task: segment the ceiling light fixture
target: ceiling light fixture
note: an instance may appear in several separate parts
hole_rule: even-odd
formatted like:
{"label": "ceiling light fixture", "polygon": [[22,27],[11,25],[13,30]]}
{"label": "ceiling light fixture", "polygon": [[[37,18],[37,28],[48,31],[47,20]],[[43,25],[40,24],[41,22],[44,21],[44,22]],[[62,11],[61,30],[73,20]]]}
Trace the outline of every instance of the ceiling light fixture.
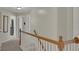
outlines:
{"label": "ceiling light fixture", "polygon": [[21,10],[23,8],[21,7],[17,7],[17,10]]}

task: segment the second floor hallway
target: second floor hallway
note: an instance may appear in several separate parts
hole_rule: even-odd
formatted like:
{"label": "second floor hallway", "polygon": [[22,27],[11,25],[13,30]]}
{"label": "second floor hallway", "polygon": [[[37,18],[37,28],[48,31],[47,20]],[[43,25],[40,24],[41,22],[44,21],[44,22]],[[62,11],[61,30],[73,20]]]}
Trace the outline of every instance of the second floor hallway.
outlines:
{"label": "second floor hallway", "polygon": [[58,51],[63,49],[63,51],[79,51],[79,38],[78,40],[79,34],[79,8],[77,7],[0,7],[0,50],[3,51]]}

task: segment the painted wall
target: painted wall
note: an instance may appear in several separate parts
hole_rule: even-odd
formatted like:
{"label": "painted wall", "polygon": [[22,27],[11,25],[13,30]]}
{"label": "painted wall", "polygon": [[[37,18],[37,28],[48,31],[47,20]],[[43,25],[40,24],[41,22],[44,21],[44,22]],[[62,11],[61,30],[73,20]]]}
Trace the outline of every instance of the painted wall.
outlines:
{"label": "painted wall", "polygon": [[[0,45],[1,47],[1,43],[5,41],[9,40],[13,38],[15,39],[16,37],[16,23],[14,25],[14,29],[15,27],[14,32],[14,36],[10,36],[10,31],[11,19],[14,19],[14,22],[16,22],[16,19],[15,15],[12,13],[11,12],[0,9],[0,14],[1,12],[0,18],[1,16],[0,20],[1,25],[2,23],[1,27],[0,31],[1,29],[0,36]],[[2,21],[3,17],[2,16],[5,15],[9,16],[8,23],[8,32],[6,33],[3,32],[3,19]]]}

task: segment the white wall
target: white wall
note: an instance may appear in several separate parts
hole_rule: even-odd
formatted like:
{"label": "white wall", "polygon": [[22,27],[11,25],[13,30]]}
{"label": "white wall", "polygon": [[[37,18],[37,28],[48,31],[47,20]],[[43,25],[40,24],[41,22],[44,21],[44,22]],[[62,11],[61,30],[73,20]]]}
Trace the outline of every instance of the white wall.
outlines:
{"label": "white wall", "polygon": [[[1,28],[0,31],[1,29],[0,36],[0,46],[2,42],[12,39],[12,37],[16,37],[16,26],[15,25],[17,24],[13,25],[15,26],[14,29],[15,27],[14,31],[15,31],[14,36],[11,37],[10,34],[10,26],[11,22],[10,24],[12,18],[13,18],[15,23],[16,21],[16,19],[14,18],[16,18],[14,14],[10,12],[0,9],[0,14],[1,12],[0,18],[1,16],[0,21],[2,23]],[[2,16],[5,15],[9,16],[8,23],[8,32],[6,33],[3,32],[3,20]],[[2,22],[1,21],[2,19]]]}
{"label": "white wall", "polygon": [[[40,34],[45,35],[51,38],[55,38],[56,40],[57,36],[57,8],[38,8],[34,10],[33,10],[31,14],[31,32],[32,30],[32,33],[35,28]],[[42,10],[42,13],[39,11]],[[44,11],[43,12],[43,10],[44,10]]]}
{"label": "white wall", "polygon": [[78,26],[79,22],[79,8],[78,7],[76,8],[77,7],[73,8],[73,36],[79,36],[79,24]]}
{"label": "white wall", "polygon": [[64,39],[68,38],[66,37],[67,35],[67,8],[61,8],[63,7],[59,8],[58,9],[58,15],[57,13],[58,17],[57,16],[58,20],[58,36],[63,36]]}

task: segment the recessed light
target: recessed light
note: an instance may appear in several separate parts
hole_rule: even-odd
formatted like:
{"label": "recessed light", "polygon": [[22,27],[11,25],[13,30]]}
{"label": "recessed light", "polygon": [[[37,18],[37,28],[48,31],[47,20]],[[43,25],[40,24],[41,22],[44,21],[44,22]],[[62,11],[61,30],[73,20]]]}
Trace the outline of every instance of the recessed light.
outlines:
{"label": "recessed light", "polygon": [[17,10],[21,10],[23,8],[21,7],[17,7]]}

